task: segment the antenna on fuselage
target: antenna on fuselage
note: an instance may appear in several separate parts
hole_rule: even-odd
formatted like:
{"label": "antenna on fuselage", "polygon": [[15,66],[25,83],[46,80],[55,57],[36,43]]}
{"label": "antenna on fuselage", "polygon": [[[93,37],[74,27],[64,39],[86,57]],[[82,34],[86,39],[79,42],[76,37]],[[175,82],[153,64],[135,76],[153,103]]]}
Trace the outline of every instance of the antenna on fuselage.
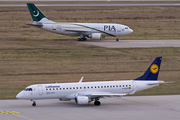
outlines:
{"label": "antenna on fuselage", "polygon": [[81,83],[84,77],[83,75],[79,81],[79,83]]}

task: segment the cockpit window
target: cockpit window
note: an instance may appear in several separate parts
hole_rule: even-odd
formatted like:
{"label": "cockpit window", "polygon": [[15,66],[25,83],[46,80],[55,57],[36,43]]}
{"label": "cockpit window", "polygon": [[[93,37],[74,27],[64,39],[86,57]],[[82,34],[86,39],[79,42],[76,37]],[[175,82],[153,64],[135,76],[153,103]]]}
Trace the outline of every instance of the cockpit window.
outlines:
{"label": "cockpit window", "polygon": [[32,88],[27,88],[23,91],[32,91]]}
{"label": "cockpit window", "polygon": [[128,29],[128,27],[125,27],[125,29]]}

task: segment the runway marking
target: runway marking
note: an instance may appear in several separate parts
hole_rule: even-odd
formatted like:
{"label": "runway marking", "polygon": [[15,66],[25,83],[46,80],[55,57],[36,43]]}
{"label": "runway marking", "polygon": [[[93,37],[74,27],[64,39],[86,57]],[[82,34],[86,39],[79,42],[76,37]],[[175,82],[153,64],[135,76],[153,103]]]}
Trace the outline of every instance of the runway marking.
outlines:
{"label": "runway marking", "polygon": [[14,111],[0,111],[0,114],[22,114],[20,112]]}
{"label": "runway marking", "polygon": [[14,115],[28,120],[34,120],[29,118],[28,118],[17,114],[12,114]]}
{"label": "runway marking", "polygon": [[0,110],[0,114],[11,114],[16,116],[19,117],[29,120],[34,120],[29,118],[19,115],[19,114],[21,114],[21,112],[13,111],[4,111]]}

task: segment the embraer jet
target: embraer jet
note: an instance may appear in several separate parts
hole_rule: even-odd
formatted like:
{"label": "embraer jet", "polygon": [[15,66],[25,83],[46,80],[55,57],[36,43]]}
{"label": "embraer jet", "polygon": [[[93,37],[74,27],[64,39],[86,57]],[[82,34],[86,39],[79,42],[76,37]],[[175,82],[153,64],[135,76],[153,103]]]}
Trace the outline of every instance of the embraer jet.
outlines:
{"label": "embraer jet", "polygon": [[26,24],[38,27],[48,31],[64,35],[75,36],[79,36],[81,37],[77,40],[80,41],[85,41],[87,37],[88,38],[100,40],[103,38],[107,37],[105,36],[110,36],[117,37],[116,41],[119,41],[119,36],[121,36],[129,34],[133,32],[134,31],[127,26],[119,24],[107,23],[60,23],[54,22],[48,19],[33,3],[27,3],[27,5],[28,7],[33,20],[34,21]]}
{"label": "embraer jet", "polygon": [[162,57],[157,57],[142,76],[135,79],[135,80],[115,81],[94,82],[82,82],[83,78],[83,76],[78,83],[65,83],[45,84],[39,84],[31,85],[26,88],[18,94],[17,94],[16,98],[21,99],[32,100],[33,102],[32,106],[36,106],[36,104],[35,100],[42,99],[58,99],[61,101],[65,101],[74,100],[76,105],[77,104],[79,105],[83,104],[87,104],[93,101],[94,101],[94,105],[98,106],[102,103],[99,102],[100,98],[109,97],[121,97],[125,95],[129,95],[139,91],[154,87],[164,83],[169,83],[167,82],[161,81],[157,81]]}

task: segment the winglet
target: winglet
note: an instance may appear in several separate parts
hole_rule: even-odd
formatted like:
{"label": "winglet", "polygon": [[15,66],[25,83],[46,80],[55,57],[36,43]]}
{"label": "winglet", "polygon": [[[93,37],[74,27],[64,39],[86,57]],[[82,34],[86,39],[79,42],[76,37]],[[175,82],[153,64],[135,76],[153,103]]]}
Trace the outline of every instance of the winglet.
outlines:
{"label": "winglet", "polygon": [[84,77],[83,75],[79,81],[79,83],[81,83]]}

